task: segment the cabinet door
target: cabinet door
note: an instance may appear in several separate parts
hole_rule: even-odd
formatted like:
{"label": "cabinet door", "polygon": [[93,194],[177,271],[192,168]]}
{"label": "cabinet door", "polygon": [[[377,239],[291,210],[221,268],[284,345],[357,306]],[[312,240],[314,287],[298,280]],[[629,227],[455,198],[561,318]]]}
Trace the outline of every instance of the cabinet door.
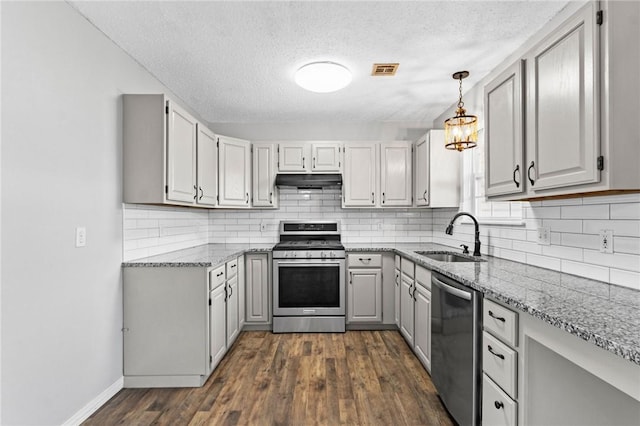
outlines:
{"label": "cabinet door", "polygon": [[276,148],[275,144],[254,144],[252,148],[253,158],[253,170],[252,205],[255,207],[275,207],[277,198],[275,183],[276,170],[275,165],[275,160]]}
{"label": "cabinet door", "polygon": [[394,299],[395,308],[394,317],[396,326],[400,329],[401,301],[400,303],[401,293],[400,295],[401,289],[401,275],[400,270],[396,268],[394,277],[395,283],[394,281],[395,291],[394,289],[395,295],[395,301]]}
{"label": "cabinet door", "polygon": [[278,152],[278,170],[281,172],[306,172],[309,166],[308,156],[309,144],[303,142],[299,143],[283,143],[279,145]]}
{"label": "cabinet door", "polygon": [[381,206],[411,206],[412,202],[412,152],[411,143],[405,142],[381,143]]}
{"label": "cabinet door", "polygon": [[196,170],[195,166],[196,158],[196,120],[184,110],[171,101],[167,101],[168,113],[167,158],[167,200],[194,203],[196,194]]}
{"label": "cabinet door", "polygon": [[237,271],[238,289],[238,328],[240,332],[243,329],[245,321],[246,305],[245,301],[246,295],[246,290],[245,279],[246,275],[245,270],[245,259],[243,255],[238,257],[237,261],[238,273]]}
{"label": "cabinet door", "polygon": [[414,344],[414,301],[413,297],[414,283],[413,279],[410,278],[403,274],[401,276],[400,301],[400,331],[409,345],[413,348]]}
{"label": "cabinet door", "polygon": [[434,129],[428,132],[426,136],[428,153],[428,162],[429,168],[427,202],[430,207],[453,207],[458,208],[460,204],[460,167],[461,157],[459,151],[443,149],[444,143],[444,130]]}
{"label": "cabinet door", "polygon": [[219,206],[224,207],[249,207],[250,157],[250,144],[248,141],[222,136],[218,136],[219,154]]}
{"label": "cabinet door", "polygon": [[526,58],[527,66],[527,160],[525,176],[531,179],[529,189],[534,192],[545,189],[562,187],[599,181],[600,174],[597,168],[597,160],[600,151],[599,136],[599,77],[598,56],[599,27],[595,22],[597,2],[591,2],[540,43]]}
{"label": "cabinet door", "polygon": [[247,273],[246,280],[246,321],[249,322],[269,323],[269,281],[270,273],[269,275],[268,254],[259,254],[257,255],[246,255],[247,266],[246,269]]}
{"label": "cabinet door", "polygon": [[343,202],[345,207],[364,206],[372,207],[376,206],[376,151],[377,145],[373,144],[350,144],[345,147],[345,163],[343,175],[344,179],[343,186]]}
{"label": "cabinet door", "polygon": [[486,196],[523,193],[525,187],[523,165],[524,144],[523,135],[523,75],[524,61],[518,61],[489,83],[485,88],[485,154]]}
{"label": "cabinet door", "polygon": [[201,205],[212,206],[216,205],[218,186],[218,153],[215,135],[209,130],[198,123],[197,144],[197,183],[198,189],[197,204]]}
{"label": "cabinet door", "polygon": [[430,371],[431,339],[431,294],[426,288],[421,285],[416,285],[414,294],[415,308],[415,315],[414,332],[415,346],[414,351],[426,369]]}
{"label": "cabinet door", "polygon": [[225,299],[226,295],[226,290],[225,285],[221,285],[210,292],[209,333],[210,331],[210,371],[215,368],[226,352],[226,303]]}
{"label": "cabinet door", "polygon": [[349,276],[347,318],[347,322],[382,322],[382,274],[380,269],[349,269]]}
{"label": "cabinet door", "polygon": [[430,183],[429,182],[430,163],[429,154],[429,143],[428,136],[426,135],[416,142],[415,147],[415,160],[414,169],[415,173],[414,188],[414,197],[416,201],[416,206],[428,206],[430,193],[429,192]]}
{"label": "cabinet door", "polygon": [[239,310],[238,283],[237,275],[226,282],[227,291],[226,312],[227,329],[226,338],[227,347],[229,349],[239,334],[239,316],[238,318]]}
{"label": "cabinet door", "polygon": [[338,143],[317,143],[312,145],[312,171],[323,172],[339,172],[341,169],[341,156],[342,144]]}

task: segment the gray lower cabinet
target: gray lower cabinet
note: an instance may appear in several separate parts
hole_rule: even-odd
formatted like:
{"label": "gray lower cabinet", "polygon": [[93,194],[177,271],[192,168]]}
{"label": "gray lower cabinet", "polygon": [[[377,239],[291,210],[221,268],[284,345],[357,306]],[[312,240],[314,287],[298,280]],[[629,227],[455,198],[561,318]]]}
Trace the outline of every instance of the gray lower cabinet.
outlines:
{"label": "gray lower cabinet", "polygon": [[351,253],[347,255],[348,269],[347,294],[347,323],[381,323],[383,319],[382,305],[382,296],[383,292],[382,283],[382,255],[371,253]]}
{"label": "gray lower cabinet", "polygon": [[[226,307],[227,291],[224,278],[221,283],[219,283],[211,290],[209,298],[210,309],[209,316],[210,350],[210,359],[212,372],[224,356],[227,350],[226,337]],[[214,282],[215,271],[210,272],[210,282]]]}
{"label": "gray lower cabinet", "polygon": [[208,300],[209,292],[207,268],[198,267],[129,267],[123,269],[123,311],[124,387],[201,387],[211,372],[209,352],[209,325],[210,321]]}
{"label": "gray lower cabinet", "polygon": [[401,333],[411,348],[414,348],[414,317],[415,305],[413,295],[415,288],[414,276],[415,272],[415,267],[413,262],[405,258],[401,258],[400,295],[400,324],[399,328]]}
{"label": "gray lower cabinet", "polygon": [[227,347],[230,347],[238,336],[240,331],[240,325],[239,310],[240,298],[238,280],[238,259],[234,259],[226,263],[226,285],[227,291],[226,310],[226,314],[227,334],[226,332]]}
{"label": "gray lower cabinet", "polygon": [[246,322],[250,324],[270,324],[271,320],[270,311],[271,299],[270,270],[269,265],[270,265],[268,253],[250,253],[245,256],[246,268]]}
{"label": "gray lower cabinet", "polygon": [[413,293],[414,303],[414,352],[425,368],[431,372],[431,293],[430,289],[431,275],[431,271],[416,265],[415,289]]}
{"label": "gray lower cabinet", "polygon": [[400,306],[400,293],[401,285],[400,256],[395,254],[394,271],[394,309],[394,323],[399,329],[400,325],[400,315],[401,311]]}

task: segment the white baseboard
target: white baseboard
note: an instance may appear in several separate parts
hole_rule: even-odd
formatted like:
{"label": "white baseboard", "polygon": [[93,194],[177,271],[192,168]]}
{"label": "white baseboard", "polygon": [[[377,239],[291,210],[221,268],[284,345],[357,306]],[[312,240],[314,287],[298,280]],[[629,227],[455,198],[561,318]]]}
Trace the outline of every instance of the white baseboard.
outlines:
{"label": "white baseboard", "polygon": [[98,395],[66,421],[63,424],[63,426],[75,426],[79,425],[88,418],[117,393],[123,388],[125,378],[121,377],[119,379]]}

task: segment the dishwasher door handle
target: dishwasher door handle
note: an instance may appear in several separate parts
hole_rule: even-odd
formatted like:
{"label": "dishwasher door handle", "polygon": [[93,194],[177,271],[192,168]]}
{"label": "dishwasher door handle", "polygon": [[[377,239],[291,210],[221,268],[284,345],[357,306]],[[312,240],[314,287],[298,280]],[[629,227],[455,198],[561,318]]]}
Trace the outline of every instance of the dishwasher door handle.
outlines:
{"label": "dishwasher door handle", "polygon": [[472,294],[459,289],[447,284],[432,276],[432,282],[436,284],[446,292],[463,299],[468,300],[472,300]]}

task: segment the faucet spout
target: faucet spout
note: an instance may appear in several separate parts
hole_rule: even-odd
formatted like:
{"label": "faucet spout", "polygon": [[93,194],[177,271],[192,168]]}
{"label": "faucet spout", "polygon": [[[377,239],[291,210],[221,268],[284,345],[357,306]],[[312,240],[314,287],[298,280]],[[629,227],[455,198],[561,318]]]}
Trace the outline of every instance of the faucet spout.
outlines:
{"label": "faucet spout", "polygon": [[474,249],[473,256],[481,256],[480,249],[481,244],[480,239],[479,224],[475,217],[471,214],[466,212],[458,212],[453,218],[448,225],[445,231],[446,234],[451,235],[453,234],[453,226],[456,219],[461,216],[467,216],[471,218],[474,222],[475,230]]}

